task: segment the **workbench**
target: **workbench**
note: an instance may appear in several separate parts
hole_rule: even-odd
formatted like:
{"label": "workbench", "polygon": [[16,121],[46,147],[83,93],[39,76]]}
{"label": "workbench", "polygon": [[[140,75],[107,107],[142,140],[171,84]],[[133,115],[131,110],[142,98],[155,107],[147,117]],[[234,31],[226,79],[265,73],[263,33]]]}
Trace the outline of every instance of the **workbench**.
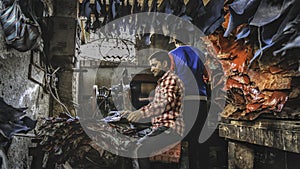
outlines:
{"label": "workbench", "polygon": [[258,169],[262,168],[279,169],[293,169],[299,168],[300,164],[300,126],[300,120],[288,119],[265,118],[261,118],[254,121],[224,120],[223,119],[219,126],[219,136],[228,140],[228,169],[235,169],[239,168],[246,169]]}

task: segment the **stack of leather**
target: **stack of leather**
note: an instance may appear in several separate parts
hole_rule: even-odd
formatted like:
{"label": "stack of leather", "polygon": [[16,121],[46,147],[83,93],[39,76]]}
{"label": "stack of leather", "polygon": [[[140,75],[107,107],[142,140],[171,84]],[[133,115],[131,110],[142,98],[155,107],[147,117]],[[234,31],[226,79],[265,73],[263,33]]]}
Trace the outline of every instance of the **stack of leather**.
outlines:
{"label": "stack of leather", "polygon": [[299,32],[300,18],[299,12],[295,12],[300,8],[300,2],[295,0],[274,1],[264,0],[256,0],[252,1],[244,0],[236,0],[232,2],[227,1],[224,10],[227,14],[225,16],[225,21],[220,28],[208,36],[212,42],[227,79],[224,89],[227,93],[227,104],[221,115],[225,118],[252,120],[264,113],[277,114],[285,113],[285,116],[298,116],[296,108],[294,103],[299,102],[300,98],[299,91],[299,63],[300,57],[299,53],[300,47],[299,42],[300,36]]}
{"label": "stack of leather", "polygon": [[[114,165],[117,161],[117,156],[106,151],[102,148],[94,141],[87,135],[80,123],[78,118],[72,117],[62,112],[58,117],[45,118],[41,120],[41,124],[36,133],[39,140],[38,144],[36,148],[42,150],[43,154],[45,154],[47,158],[44,159],[42,166],[47,166],[52,163],[63,164],[68,161],[72,166],[87,168],[95,167],[99,166],[104,167],[110,167]],[[99,125],[94,122],[89,125],[90,131],[102,133],[103,126]],[[92,128],[93,124],[96,128]]]}

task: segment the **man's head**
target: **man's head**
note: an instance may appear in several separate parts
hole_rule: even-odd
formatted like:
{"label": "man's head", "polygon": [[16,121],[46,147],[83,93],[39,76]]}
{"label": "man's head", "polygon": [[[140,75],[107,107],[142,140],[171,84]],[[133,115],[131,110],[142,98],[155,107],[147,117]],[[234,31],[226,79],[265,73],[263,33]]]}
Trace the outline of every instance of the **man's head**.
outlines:
{"label": "man's head", "polygon": [[173,38],[172,41],[174,44],[176,48],[180,46],[185,45],[185,43],[175,38]]}
{"label": "man's head", "polygon": [[171,62],[168,53],[163,51],[160,51],[153,54],[148,58],[151,69],[151,71],[155,77],[159,77],[163,76],[166,71],[169,70],[170,64]]}

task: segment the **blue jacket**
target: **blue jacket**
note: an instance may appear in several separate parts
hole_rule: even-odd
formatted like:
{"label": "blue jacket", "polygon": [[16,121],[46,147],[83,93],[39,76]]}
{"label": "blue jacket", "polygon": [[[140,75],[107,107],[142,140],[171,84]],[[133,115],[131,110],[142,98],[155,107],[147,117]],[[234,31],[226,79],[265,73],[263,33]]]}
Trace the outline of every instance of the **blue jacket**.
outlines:
{"label": "blue jacket", "polygon": [[196,48],[191,46],[180,46],[169,52],[169,54],[171,57],[171,61],[173,62],[173,66],[171,66],[171,69],[174,69],[175,72],[183,82],[184,83],[185,91],[185,95],[198,95],[207,96],[206,89],[206,85],[203,79],[203,73],[205,68],[203,62],[205,58],[203,53]]}

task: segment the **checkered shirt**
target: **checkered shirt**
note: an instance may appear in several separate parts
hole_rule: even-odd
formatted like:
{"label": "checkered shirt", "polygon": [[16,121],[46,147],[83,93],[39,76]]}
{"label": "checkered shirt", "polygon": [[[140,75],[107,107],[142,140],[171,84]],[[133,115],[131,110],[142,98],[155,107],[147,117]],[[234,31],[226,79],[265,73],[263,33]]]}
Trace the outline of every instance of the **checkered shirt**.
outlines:
{"label": "checkered shirt", "polygon": [[163,76],[163,77],[158,80],[158,84],[155,89],[155,95],[153,101],[140,109],[143,114],[143,118],[151,117],[151,121],[154,129],[158,127],[163,126],[169,127],[174,129],[179,135],[183,136],[184,125],[182,115],[182,108],[184,92],[183,84],[181,80],[171,71],[167,71]]}

